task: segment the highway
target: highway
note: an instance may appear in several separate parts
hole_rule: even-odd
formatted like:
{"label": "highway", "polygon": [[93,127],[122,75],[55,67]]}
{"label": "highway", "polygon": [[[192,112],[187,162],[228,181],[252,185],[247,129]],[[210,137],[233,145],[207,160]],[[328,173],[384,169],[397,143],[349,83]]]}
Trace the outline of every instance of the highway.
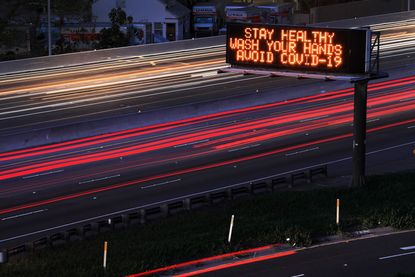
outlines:
{"label": "highway", "polygon": [[[77,123],[124,115],[132,115],[186,105],[193,105],[217,99],[228,99],[253,93],[259,88],[266,92],[277,86],[286,87],[292,81],[284,79],[271,79],[231,74],[217,74],[217,70],[227,67],[224,56],[224,44],[213,47],[209,47],[138,56],[89,64],[25,72],[19,72],[0,75],[0,130],[1,136],[20,133],[32,130]],[[404,26],[392,26],[397,31],[391,33],[389,25],[377,27],[376,30],[388,32],[382,36],[381,53],[384,63],[396,63],[400,59],[413,55],[415,42],[412,23],[405,22]],[[303,81],[314,85],[317,81],[308,80]]]}
{"label": "highway", "polygon": [[[140,125],[130,129],[47,145],[0,153],[0,248],[31,240],[45,234],[110,216],[124,210],[132,211],[151,204],[236,184],[284,174],[328,163],[330,176],[347,176],[351,174],[351,164],[353,93],[349,83],[327,82],[216,73],[218,69],[225,67],[223,46],[182,52],[174,52],[58,69],[15,73],[0,76],[0,131],[2,136],[62,125],[160,110],[160,122]],[[412,52],[413,34],[408,32],[385,35],[385,50],[382,68],[390,73],[391,78],[371,83],[369,91],[368,136],[368,172],[375,173],[411,169],[415,167],[414,148],[415,71]],[[187,106],[215,100],[223,102],[248,95],[254,100],[243,105],[232,105],[188,118],[162,118],[164,109],[176,106]],[[261,104],[254,99],[266,99]]]}
{"label": "highway", "polygon": [[386,277],[395,276],[399,273],[404,274],[413,274],[415,271],[414,258],[415,240],[414,231],[398,234],[348,241],[334,244],[308,248],[304,250],[298,251],[293,255],[282,257],[275,259],[219,270],[197,275],[205,277],[212,276],[264,276],[287,277],[342,276],[346,277],[351,276],[369,276]]}
{"label": "highway", "polygon": [[[336,176],[351,175],[352,89],[342,89],[264,105],[220,113],[84,139],[0,154],[0,245],[4,246],[38,236],[45,230],[51,231],[66,227],[68,223],[80,221],[84,222],[111,213],[196,193],[272,175],[277,175],[321,164],[329,164],[330,175]],[[369,172],[381,172],[415,168],[415,159],[412,151],[415,147],[413,111],[415,107],[415,75],[394,80],[380,81],[371,85],[369,91],[368,136],[368,160]]]}
{"label": "highway", "polygon": [[[137,113],[140,108],[144,112],[147,106],[156,107],[161,100],[172,98],[170,94],[177,94],[176,104],[180,101],[184,88],[195,87],[215,82],[219,83],[231,79],[227,76],[223,76],[217,80],[202,80],[203,76],[211,74],[224,67],[223,47],[217,47],[212,49],[204,49],[168,54],[107,62],[98,64],[36,72],[22,73],[4,76],[0,81],[1,87],[0,92],[1,98],[0,131],[4,134],[37,128],[73,123],[81,120],[89,120],[123,114]],[[171,105],[168,101],[162,105]]]}

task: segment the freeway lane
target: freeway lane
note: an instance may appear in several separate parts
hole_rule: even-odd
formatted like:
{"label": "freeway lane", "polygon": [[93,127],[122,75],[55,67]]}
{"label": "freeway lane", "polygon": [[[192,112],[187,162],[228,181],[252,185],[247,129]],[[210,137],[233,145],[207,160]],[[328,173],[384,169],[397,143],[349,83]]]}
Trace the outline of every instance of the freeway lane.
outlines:
{"label": "freeway lane", "polygon": [[172,63],[177,63],[195,60],[205,60],[209,58],[218,58],[223,56],[224,44],[211,47],[204,47],[178,51],[166,52],[155,54],[131,57],[127,59],[119,59],[108,61],[103,60],[97,63],[77,65],[76,67],[68,67],[44,69],[30,72],[14,73],[0,75],[0,83],[4,86],[23,89],[25,88],[34,89],[38,86],[48,86],[59,85],[59,81],[67,80],[72,83],[76,78],[77,82],[85,81],[89,78],[100,78],[104,75],[109,78],[121,73],[127,74],[131,71],[137,71],[141,69],[150,69],[156,66],[161,66],[168,65]]}
{"label": "freeway lane", "polygon": [[[49,162],[37,163],[33,165],[24,165],[21,161],[17,164],[5,164],[4,169],[1,173],[0,180],[5,180],[16,177],[25,176],[31,174],[40,173],[49,170],[53,170],[72,165],[76,165],[115,158],[122,156],[127,156],[155,151],[170,147],[178,147],[192,145],[197,149],[208,146],[216,150],[231,149],[227,151],[237,151],[239,146],[247,147],[254,143],[259,143],[265,140],[302,132],[309,132],[320,127],[328,127],[347,123],[352,121],[351,115],[341,116],[334,119],[332,115],[329,122],[327,119],[334,112],[352,112],[352,107],[350,103],[327,108],[311,109],[295,117],[297,112],[290,112],[287,114],[277,114],[272,117],[261,120],[228,126],[211,130],[195,132],[171,138],[158,139],[155,141],[143,141],[139,142],[135,141],[133,146],[110,150],[106,147],[101,153],[69,157],[62,159],[53,159]],[[414,108],[415,104],[410,102],[414,91],[410,90],[393,95],[382,95],[370,100],[369,105],[373,107],[369,113],[369,120],[373,120],[377,121],[379,116],[391,115],[391,113],[411,111]],[[5,154],[1,159],[4,161],[8,161],[24,156],[34,156],[37,152],[24,153],[24,151],[20,151],[20,155]],[[298,125],[292,124],[289,129],[283,129],[271,132],[269,128],[277,124],[283,124],[300,121]],[[387,110],[373,108],[389,101],[400,101],[396,104],[387,106]],[[215,141],[209,141],[217,137],[226,135],[227,137],[218,140],[219,144]],[[177,159],[181,158],[180,154],[174,153]],[[53,151],[49,150],[50,154],[59,150],[58,148]],[[237,133],[249,131],[246,135]],[[228,142],[233,139],[239,139],[235,142]],[[138,135],[143,134],[138,131]],[[133,137],[131,133],[128,137]],[[76,146],[71,146],[72,150]],[[102,148],[98,148],[97,153]],[[309,123],[314,120],[313,124]],[[119,148],[119,144],[115,147]]]}
{"label": "freeway lane", "polygon": [[[184,105],[194,105],[215,99],[227,99],[248,95],[254,95],[259,88],[262,93],[274,92],[273,96],[278,98],[277,87],[282,91],[289,85],[319,84],[315,81],[294,82],[290,79],[270,79],[250,76],[216,75],[216,70],[226,67],[223,46],[155,55],[133,57],[129,59],[113,60],[96,64],[50,70],[41,70],[36,72],[12,74],[0,76],[0,130],[1,136],[37,129],[46,128],[124,115],[132,115]],[[412,54],[415,41],[409,24],[403,31],[399,29],[399,33],[386,34],[382,39],[382,56],[385,62],[396,63],[396,58],[403,58]]]}
{"label": "freeway lane", "polygon": [[196,276],[258,276],[293,277],[346,276],[368,276],[387,277],[394,276],[399,273],[411,274],[415,273],[415,266],[413,262],[415,255],[415,231],[401,233],[377,237],[354,240],[336,244],[313,247],[298,251],[296,254],[275,259],[239,266],[198,275]]}
{"label": "freeway lane", "polygon": [[[172,158],[183,159],[181,155],[182,146],[192,146],[192,151],[197,151],[192,155],[214,153],[223,150],[230,152],[236,152],[239,147],[253,146],[252,144],[289,135],[313,131],[320,128],[346,124],[352,122],[351,113],[353,108],[351,102],[352,90],[344,90],[326,94],[322,96],[306,97],[286,102],[282,102],[250,108],[251,112],[260,113],[261,119],[257,115],[251,119],[245,112],[245,119],[226,118],[224,123],[205,126],[202,130],[199,126],[201,120],[189,119],[196,127],[185,132],[167,133],[181,122],[150,129],[142,129],[105,138],[99,137],[95,141],[65,143],[63,148],[47,146],[32,150],[24,150],[0,154],[0,161],[3,162],[0,179],[5,180],[12,178],[59,169],[72,165],[77,165],[140,154],[144,154],[172,147],[176,148]],[[399,112],[411,112],[415,104],[413,100],[415,77],[409,77],[393,81],[389,81],[376,84],[370,87],[371,96],[369,100],[370,111],[368,117],[370,121],[378,121],[380,116],[387,116]],[[83,146],[92,146],[114,141],[118,142],[113,145],[108,145],[104,148],[87,148],[83,150],[85,154],[79,155],[79,151],[69,155],[55,154],[67,150],[78,150]],[[50,161],[44,162],[34,159],[29,159],[25,165],[25,161],[11,162],[11,161],[50,153]],[[121,139],[137,138],[125,144],[119,144]],[[228,117],[233,114],[241,116],[241,111],[235,111],[223,116]],[[150,138],[140,139],[143,135],[160,133]],[[220,114],[216,116],[212,115],[210,120],[222,118]],[[189,122],[183,121],[182,125],[189,126]],[[92,150],[99,153],[88,154]],[[328,106],[322,108],[322,104]],[[185,154],[189,155],[188,149]],[[348,99],[348,103],[343,102]]]}
{"label": "freeway lane", "polygon": [[[13,131],[31,130],[35,128],[47,127],[77,122],[82,118],[86,120],[95,119],[99,116],[105,117],[123,114],[136,114],[139,110],[137,105],[143,103],[142,98],[147,98],[144,102],[154,101],[153,97],[165,98],[170,92],[163,92],[163,90],[179,90],[185,87],[194,87],[215,81],[202,79],[224,67],[223,46],[204,49],[177,51],[173,53],[164,53],[155,56],[139,57],[126,61],[125,59],[84,66],[69,70],[65,68],[53,70],[52,72],[35,72],[14,74],[5,76],[0,81],[0,127],[1,135],[5,135]],[[233,78],[223,76],[216,80],[220,85],[221,81]],[[131,104],[131,98],[136,100]]]}
{"label": "freeway lane", "polygon": [[[22,168],[35,169],[42,163],[60,164],[64,160],[74,159],[83,162],[87,155],[104,156],[114,150],[117,157],[91,163],[68,167],[64,165],[49,171],[41,171],[1,181],[0,205],[3,210],[0,223],[0,245],[6,245],[28,237],[13,239],[17,236],[121,210],[254,179],[290,171],[332,161],[329,171],[335,176],[350,175],[351,90],[342,90],[301,98],[296,101],[275,103],[259,109],[253,108],[230,115],[229,113],[215,118],[153,133],[137,134],[131,137],[89,145],[60,150],[51,148],[52,152],[46,154],[42,148],[34,155],[26,150],[1,158],[16,157],[11,160],[2,161],[1,169],[3,178],[7,172],[22,172]],[[370,97],[369,127],[374,131],[368,135],[369,151],[387,150],[373,153],[369,156],[369,168],[373,167],[375,172],[415,167],[412,150],[414,145],[413,91],[415,77],[379,83],[371,87]],[[20,204],[30,203],[110,185],[124,184],[132,180],[136,181],[122,188],[100,192],[93,191],[83,196],[62,201],[6,211]],[[125,148],[144,150],[144,144],[158,148],[144,153],[127,155]],[[347,135],[337,140],[329,140],[343,134]],[[199,166],[204,168],[196,171],[191,169]],[[267,156],[262,153],[275,151]],[[216,163],[220,166],[205,167]],[[201,139],[202,134],[211,136]],[[25,158],[16,155],[28,154]],[[378,129],[383,126],[389,127],[385,129]],[[393,141],[390,134],[395,134]],[[398,148],[386,149],[394,146]]]}
{"label": "freeway lane", "polygon": [[[124,210],[134,211],[146,204],[156,203],[160,201],[203,191],[209,191],[216,188],[256,179],[266,176],[283,174],[290,171],[326,163],[330,163],[329,170],[331,176],[341,176],[350,174],[351,163],[350,156],[350,138],[334,142],[314,145],[307,149],[320,148],[314,151],[297,151],[293,150],[259,159],[231,164],[222,167],[162,178],[145,182],[138,181],[133,185],[116,190],[97,193],[78,198],[9,213],[1,216],[0,226],[1,232],[0,246],[15,245],[20,241],[37,238],[45,233],[43,229],[54,228],[49,232],[53,232],[61,227],[68,229],[68,223],[80,221],[85,223],[91,219],[110,217],[113,212]],[[413,169],[415,164],[412,152],[415,146],[412,133],[407,131],[409,126],[402,126],[391,130],[399,137],[393,144],[389,141],[387,133],[376,133],[381,140],[370,144],[368,160],[369,173],[383,172],[389,170],[404,169]],[[112,180],[96,181],[101,185],[108,185]],[[44,192],[38,191],[32,198],[41,197]],[[138,177],[131,171],[129,179]],[[373,135],[368,136],[369,141],[373,141]],[[30,235],[33,231],[36,234]]]}

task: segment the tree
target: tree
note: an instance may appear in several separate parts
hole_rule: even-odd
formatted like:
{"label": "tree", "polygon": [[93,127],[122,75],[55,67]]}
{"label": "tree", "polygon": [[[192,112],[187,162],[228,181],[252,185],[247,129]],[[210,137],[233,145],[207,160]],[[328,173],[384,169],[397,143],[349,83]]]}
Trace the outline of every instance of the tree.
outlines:
{"label": "tree", "polygon": [[[120,30],[121,25],[127,24],[127,17],[125,11],[120,8],[112,8],[108,15],[111,22],[111,28],[106,28],[102,29],[100,33],[101,37],[99,45],[100,48],[107,48],[127,46],[129,44],[129,40],[127,36]],[[132,16],[128,16],[128,21],[133,21]]]}
{"label": "tree", "polygon": [[[79,22],[84,20],[90,18],[91,12],[91,7],[93,0],[51,0],[51,9],[53,14],[59,17],[59,19],[56,23],[59,28],[61,34],[65,23],[65,17],[69,17],[76,18]],[[58,41],[56,41],[57,48],[54,52],[63,53],[65,48],[65,40],[62,36]]]}
{"label": "tree", "polygon": [[119,26],[124,24],[127,23],[127,17],[125,11],[120,8],[112,8],[108,15],[110,20],[112,24],[112,26],[117,25]]}
{"label": "tree", "polygon": [[197,2],[196,0],[181,0],[180,2],[185,5],[189,8],[191,9]]}

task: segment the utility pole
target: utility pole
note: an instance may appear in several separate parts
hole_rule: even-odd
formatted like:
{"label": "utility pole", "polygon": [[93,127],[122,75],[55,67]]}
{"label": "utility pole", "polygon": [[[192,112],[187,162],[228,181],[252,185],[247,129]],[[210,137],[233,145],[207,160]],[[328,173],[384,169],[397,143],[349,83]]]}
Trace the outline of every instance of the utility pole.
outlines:
{"label": "utility pole", "polygon": [[50,56],[52,55],[51,44],[51,15],[50,0],[48,0],[48,8],[47,6],[48,14],[48,55]]}

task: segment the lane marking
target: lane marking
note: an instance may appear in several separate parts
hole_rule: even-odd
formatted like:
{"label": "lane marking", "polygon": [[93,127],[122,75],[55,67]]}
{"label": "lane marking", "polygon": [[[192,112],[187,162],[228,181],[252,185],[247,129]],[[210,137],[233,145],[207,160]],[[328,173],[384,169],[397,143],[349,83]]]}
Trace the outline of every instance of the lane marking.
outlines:
{"label": "lane marking", "polygon": [[291,276],[292,277],[301,277],[306,275],[304,274],[300,274]]}
{"label": "lane marking", "polygon": [[[366,155],[378,153],[397,148],[410,145],[415,144],[415,141],[411,141],[411,142],[401,144],[385,148],[377,150],[371,151],[372,152],[367,152]],[[351,160],[351,157],[350,158]]]}
{"label": "lane marking", "polygon": [[120,177],[120,174],[115,174],[117,175],[108,176],[100,178],[87,180],[85,181],[81,181],[77,184],[82,184],[94,182],[99,181],[105,180],[113,178]]}
{"label": "lane marking", "polygon": [[378,121],[381,119],[377,118],[372,119],[368,120],[367,119],[367,123],[376,122],[374,121]]}
{"label": "lane marking", "polygon": [[192,78],[199,77],[206,78],[204,77],[209,77],[213,76],[218,75],[218,72],[216,71],[209,71],[205,73],[203,73],[191,74],[190,77]]}
{"label": "lane marking", "polygon": [[1,221],[4,221],[17,218],[26,216],[39,213],[42,212],[49,210],[47,209],[40,209],[42,210],[38,210],[34,211],[21,214],[8,217],[2,218]]}
{"label": "lane marking", "polygon": [[409,129],[415,128],[415,125],[407,127]]}
{"label": "lane marking", "polygon": [[409,255],[415,254],[415,251],[411,252],[410,252],[399,254],[389,256],[381,257],[380,256],[379,260],[389,259],[393,258],[398,257]]}
{"label": "lane marking", "polygon": [[171,180],[163,182],[150,185],[140,187],[142,188],[140,189],[152,188],[150,187],[155,187],[167,184],[181,181],[181,179],[179,178],[177,179]]}
{"label": "lane marking", "polygon": [[201,140],[187,143],[178,145],[175,145],[174,148],[177,148],[186,146],[190,146],[195,144],[202,143],[210,141],[210,139],[203,139],[205,140]]}
{"label": "lane marking", "polygon": [[309,118],[298,121],[302,123],[304,122],[311,121],[319,119],[327,118],[329,115],[324,115],[322,116]]}
{"label": "lane marking", "polygon": [[400,99],[399,102],[404,102],[408,101],[415,100],[415,97],[411,97],[413,98]]}
{"label": "lane marking", "polygon": [[410,250],[415,249],[415,244],[414,246],[409,246],[399,248],[402,250]]}
{"label": "lane marking", "polygon": [[237,151],[244,150],[251,148],[254,148],[259,146],[262,144],[255,144],[253,145],[249,145],[244,147],[232,149],[228,150],[228,152],[233,152]]}
{"label": "lane marking", "polygon": [[60,170],[58,170],[47,172],[36,174],[35,175],[23,176],[22,179],[27,179],[36,177],[40,177],[41,176],[53,174],[63,172],[64,170],[62,169]]}
{"label": "lane marking", "polygon": [[[352,159],[352,157],[347,157],[339,159],[330,161],[292,170],[285,172],[272,175],[251,180],[230,185],[209,190],[185,195],[165,200],[155,202],[130,208],[124,209],[117,211],[89,218],[68,223],[32,232],[3,239],[0,239],[0,243],[9,241],[25,237],[50,231],[82,223],[94,221],[94,220],[120,214],[123,213],[158,205],[195,196],[197,196],[224,189],[230,188],[252,182],[256,182],[296,172],[301,171],[320,166],[334,164],[346,161]],[[415,141],[409,142],[389,147],[366,153],[366,155],[377,153],[401,147],[410,145],[415,143]]]}
{"label": "lane marking", "polygon": [[321,148],[317,147],[313,147],[315,148],[311,148],[298,151],[285,154],[285,156],[290,156],[299,154],[308,152],[318,150]]}

